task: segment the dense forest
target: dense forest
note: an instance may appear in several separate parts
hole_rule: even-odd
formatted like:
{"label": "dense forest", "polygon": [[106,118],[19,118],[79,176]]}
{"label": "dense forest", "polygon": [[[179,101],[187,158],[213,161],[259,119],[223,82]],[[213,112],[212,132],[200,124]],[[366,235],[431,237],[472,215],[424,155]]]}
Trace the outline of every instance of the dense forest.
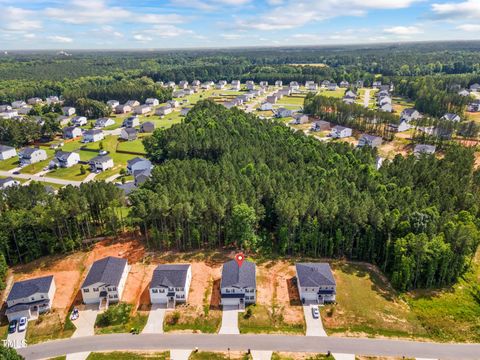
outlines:
{"label": "dense forest", "polygon": [[480,233],[478,228],[480,173],[473,170],[473,150],[457,147],[451,148],[441,161],[430,155],[419,158],[398,156],[379,170],[375,170],[375,152],[369,149],[358,150],[346,144],[338,143],[324,144],[275,122],[262,120],[237,110],[228,110],[209,101],[198,104],[188,115],[184,123],[165,130],[158,130],[144,141],[149,158],[157,164],[151,180],[131,196],[132,208],[130,216],[143,232],[149,245],[161,249],[169,248],[186,249],[234,245],[253,252],[262,251],[318,257],[344,257],[376,263],[389,275],[397,289],[438,286],[454,282],[467,268],[480,241]]}

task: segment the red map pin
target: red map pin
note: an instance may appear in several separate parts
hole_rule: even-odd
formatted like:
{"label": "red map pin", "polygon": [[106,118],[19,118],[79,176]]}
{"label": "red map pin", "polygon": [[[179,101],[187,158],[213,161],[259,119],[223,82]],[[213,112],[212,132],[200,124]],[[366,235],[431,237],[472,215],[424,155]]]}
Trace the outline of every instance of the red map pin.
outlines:
{"label": "red map pin", "polygon": [[235,260],[237,263],[239,267],[241,267],[245,258],[243,253],[239,253],[235,255]]}

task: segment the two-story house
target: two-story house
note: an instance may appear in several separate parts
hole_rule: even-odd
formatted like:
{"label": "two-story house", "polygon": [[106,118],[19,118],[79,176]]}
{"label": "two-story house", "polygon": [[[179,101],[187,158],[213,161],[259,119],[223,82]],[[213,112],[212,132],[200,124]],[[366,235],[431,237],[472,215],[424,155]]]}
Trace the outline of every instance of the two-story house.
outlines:
{"label": "two-story house", "polygon": [[17,156],[16,148],[8,146],[4,145],[0,145],[0,160],[6,160],[14,157]]}
{"label": "two-story house", "polygon": [[40,162],[47,159],[47,154],[45,150],[38,148],[34,148],[29,147],[25,148],[19,152],[20,162],[21,165],[24,166]]}
{"label": "two-story house", "polygon": [[245,308],[245,305],[256,303],[256,265],[252,262],[244,260],[240,267],[234,259],[225,263],[222,268],[222,275],[220,287],[221,297],[221,306],[235,306],[241,309]]}
{"label": "two-story house", "polygon": [[328,263],[296,263],[296,277],[300,298],[303,304],[316,303],[324,304],[323,303],[335,302],[336,296],[336,283],[330,267]]}
{"label": "two-story house", "polygon": [[158,265],[153,274],[149,289],[151,302],[153,304],[165,304],[169,308],[175,307],[176,302],[183,303],[187,302],[192,275],[191,266],[190,264],[166,264],[164,265]]}
{"label": "two-story house", "polygon": [[49,167],[52,168],[60,167],[63,168],[68,168],[73,166],[79,163],[80,159],[80,157],[79,153],[75,152],[71,152],[57,151],[53,160],[50,162]]}

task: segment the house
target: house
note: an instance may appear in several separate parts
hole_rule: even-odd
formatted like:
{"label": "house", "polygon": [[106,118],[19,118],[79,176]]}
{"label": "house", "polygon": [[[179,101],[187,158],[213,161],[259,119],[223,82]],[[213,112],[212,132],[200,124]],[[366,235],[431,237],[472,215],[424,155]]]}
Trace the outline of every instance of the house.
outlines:
{"label": "house", "polygon": [[374,81],[372,85],[373,88],[380,89],[382,85],[382,82],[380,81]]}
{"label": "house", "polygon": [[172,96],[175,98],[182,98],[186,95],[184,90],[177,90],[172,93]]}
{"label": "house", "polygon": [[96,129],[92,129],[94,130],[88,130],[83,133],[83,138],[82,142],[87,143],[91,142],[95,142],[100,141],[104,139],[104,134],[102,130]]}
{"label": "house", "polygon": [[467,105],[467,111],[470,112],[480,112],[480,100],[477,100],[472,102]]}
{"label": "house", "polygon": [[114,110],[115,108],[116,110],[116,107],[120,105],[119,101],[115,100],[109,100],[108,99],[107,104],[110,108]]}
{"label": "house", "polygon": [[222,306],[233,306],[242,309],[248,304],[252,304],[256,302],[256,265],[252,262],[245,260],[240,267],[234,259],[223,264],[220,288]]}
{"label": "house", "polygon": [[155,114],[160,116],[164,116],[170,114],[172,111],[173,113],[173,108],[171,106],[167,105],[166,106],[162,106],[156,109]]}
{"label": "house", "polygon": [[253,81],[250,80],[246,82],[246,86],[247,90],[255,90],[255,85],[254,81]]}
{"label": "house", "polygon": [[468,90],[464,89],[463,89],[459,91],[458,94],[459,95],[464,97],[468,97],[470,94],[470,92]]}
{"label": "house", "polygon": [[479,92],[480,90],[480,84],[476,83],[475,83],[470,86],[470,90],[473,92]]}
{"label": "house", "polygon": [[18,109],[17,110],[18,115],[28,115],[32,109],[32,107],[28,105],[27,105],[25,106],[24,106]]}
{"label": "house", "polygon": [[456,114],[452,113],[446,113],[445,115],[441,117],[441,120],[446,120],[456,122],[460,122],[461,120],[460,116]]}
{"label": "house", "polygon": [[375,148],[381,145],[383,141],[381,137],[371,135],[367,134],[363,134],[359,140],[357,147],[369,146],[373,148]]}
{"label": "house", "polygon": [[57,120],[60,126],[67,126],[70,122],[70,118],[67,116],[63,115],[59,115],[57,118]]}
{"label": "house", "polygon": [[180,116],[185,116],[190,112],[191,108],[187,108],[185,107],[183,109],[182,107],[180,114],[182,115]]}
{"label": "house", "polygon": [[300,89],[300,86],[298,82],[294,81],[293,81],[289,83],[289,89],[292,91],[296,91]]}
{"label": "house", "polygon": [[330,91],[336,91],[338,87],[339,86],[335,83],[330,83],[327,88],[329,92]]}
{"label": "house", "polygon": [[21,184],[16,180],[11,177],[7,177],[7,178],[0,179],[0,189],[2,190],[13,186],[17,186]]}
{"label": "house", "polygon": [[132,111],[132,107],[128,105],[119,105],[115,107],[115,110],[116,114],[124,114],[128,113]]}
{"label": "house", "polygon": [[128,141],[132,141],[137,139],[137,130],[134,128],[128,127],[124,127],[126,128],[122,128],[119,138]]}
{"label": "house", "polygon": [[363,88],[364,86],[364,81],[362,80],[358,80],[356,83],[356,87],[359,88]]}
{"label": "house", "polygon": [[227,83],[225,80],[221,80],[217,83],[216,88],[220,90],[224,89]]}
{"label": "house", "polygon": [[126,259],[110,256],[94,262],[90,268],[81,288],[82,299],[85,304],[98,304],[102,307],[102,303],[106,308],[110,302],[111,303],[120,301],[129,271],[128,263]]}
{"label": "house", "polygon": [[167,82],[167,87],[169,87],[174,89],[176,86],[175,82],[174,81],[171,81]]}
{"label": "house", "polygon": [[17,156],[17,153],[15,148],[9,146],[3,145],[0,144],[0,160],[6,160]]}
{"label": "house", "polygon": [[385,112],[389,112],[389,113],[393,112],[393,107],[391,103],[386,103],[382,104],[379,108],[380,111]]}
{"label": "house", "polygon": [[259,108],[261,112],[262,111],[270,111],[268,110],[272,111],[273,110],[273,106],[272,103],[268,102],[265,102],[261,104]]}
{"label": "house", "polygon": [[289,117],[293,115],[293,111],[289,109],[283,108],[278,108],[276,112],[276,117],[280,118]]}
{"label": "house", "polygon": [[134,108],[140,106],[140,102],[136,100],[130,100],[125,103],[125,105],[126,105],[133,109]]}
{"label": "house", "polygon": [[131,128],[139,126],[140,124],[139,118],[136,116],[131,116],[124,120],[122,126],[124,127]]}
{"label": "house", "polygon": [[13,118],[18,116],[18,112],[17,110],[9,109],[11,110],[6,110],[2,112],[0,112],[0,118],[12,119]]}
{"label": "house", "polygon": [[401,118],[399,123],[398,124],[394,124],[392,123],[388,124],[389,130],[389,131],[394,132],[403,132],[409,130],[411,127],[408,121],[402,118]]}
{"label": "house", "polygon": [[308,123],[309,119],[308,115],[304,114],[301,114],[297,113],[293,115],[293,119],[294,118],[291,123],[296,125]]}
{"label": "house", "polygon": [[105,117],[101,118],[100,118],[95,121],[95,127],[98,128],[102,128],[110,126],[115,125],[115,121],[113,119]]}
{"label": "house", "polygon": [[421,117],[420,113],[415,109],[413,108],[407,108],[403,110],[400,116],[402,120],[403,119],[405,120],[409,123],[410,121],[420,119]]}
{"label": "house", "polygon": [[311,129],[311,131],[327,131],[331,129],[331,125],[329,122],[321,120],[313,122]]}
{"label": "house", "polygon": [[74,126],[83,126],[87,124],[87,118],[83,116],[76,116],[72,118],[71,121]]}
{"label": "house", "polygon": [[27,99],[27,104],[32,105],[34,105],[42,103],[43,100],[41,98],[37,97],[35,97]]}
{"label": "house", "polygon": [[14,109],[18,109],[27,105],[26,102],[22,100],[17,100],[19,101],[13,101],[11,104],[12,108]]}
{"label": "house", "polygon": [[135,186],[138,186],[142,184],[148,180],[150,178],[151,174],[151,169],[139,169],[141,170],[137,170],[133,171],[134,182]]}
{"label": "house", "polygon": [[355,103],[355,99],[354,98],[346,97],[345,97],[341,100],[346,104],[351,105]]}
{"label": "house", "polygon": [[275,87],[282,87],[283,85],[283,81],[279,80],[278,80],[276,81],[275,82]]}
{"label": "house", "polygon": [[63,115],[68,116],[72,116],[76,113],[76,109],[73,107],[62,107],[62,111]]}
{"label": "house", "polygon": [[192,87],[196,87],[200,86],[201,82],[198,80],[194,80],[192,83]]}
{"label": "house", "polygon": [[150,112],[151,111],[151,107],[147,105],[140,105],[134,109],[134,113],[137,115],[142,115]]}
{"label": "house", "polygon": [[336,283],[329,264],[327,263],[295,263],[297,286],[302,304],[309,304],[313,303],[316,304],[331,303],[335,302],[336,296]]}
{"label": "house", "polygon": [[318,84],[312,82],[312,83],[309,84],[307,88],[310,91],[317,91],[318,89]]}
{"label": "house", "polygon": [[114,165],[113,159],[108,156],[96,156],[89,161],[89,164],[92,172],[97,172],[104,171],[108,169],[113,167]]}
{"label": "house", "polygon": [[331,133],[331,137],[334,138],[344,138],[352,136],[352,129],[350,128],[338,125],[334,127],[333,126]]}
{"label": "house", "polygon": [[158,106],[159,104],[159,100],[155,98],[148,98],[145,100],[145,104],[152,107],[154,106]]}
{"label": "house", "polygon": [[139,157],[137,157],[127,161],[127,172],[128,174],[132,174],[136,171],[150,169],[153,167],[151,162],[147,159]]}
{"label": "house", "polygon": [[50,310],[52,305],[56,289],[54,278],[52,275],[49,276],[34,278],[15,282],[12,287],[7,298],[6,303],[7,308],[5,313],[9,321],[21,319],[19,318],[23,317],[30,319],[38,317],[39,314],[44,313]]}
{"label": "house", "polygon": [[419,156],[423,154],[434,154],[436,150],[436,146],[432,145],[423,144],[419,144],[415,146],[414,150],[414,154],[415,156]]}
{"label": "house", "polygon": [[344,98],[348,98],[355,99],[357,98],[357,94],[351,90],[349,90],[345,93]]}
{"label": "house", "polygon": [[144,122],[140,127],[140,132],[145,133],[150,133],[154,131],[155,129],[155,127],[153,123],[151,122]]}
{"label": "house", "polygon": [[268,87],[268,81],[260,81],[259,85],[263,88]]}
{"label": "house", "polygon": [[321,87],[326,88],[328,88],[329,84],[330,86],[330,81],[328,80],[323,80],[321,84]]}
{"label": "house", "polygon": [[241,85],[240,80],[232,80],[231,85],[231,89],[237,91],[239,91],[241,89]]}
{"label": "house", "polygon": [[170,100],[166,102],[168,103],[166,104],[170,105],[170,107],[174,109],[179,106],[179,102],[175,100]]}
{"label": "house", "polygon": [[71,152],[57,151],[53,160],[50,162],[49,167],[52,168],[58,168],[56,167],[64,168],[68,168],[73,166],[79,163],[80,159],[80,155],[76,152]]}
{"label": "house", "polygon": [[184,80],[183,80],[179,82],[179,88],[184,89],[186,89],[187,88],[189,84],[188,81]]}
{"label": "house", "polygon": [[202,82],[201,88],[205,90],[209,90],[211,86],[210,82],[204,82],[203,84]]}
{"label": "house", "polygon": [[58,96],[50,96],[46,98],[46,103],[49,105],[56,104],[61,102]]}
{"label": "house", "polygon": [[162,304],[167,306],[167,308],[174,308],[177,302],[183,303],[187,302],[192,275],[191,264],[165,264],[163,265],[158,265],[153,273],[149,288],[150,298],[152,304]]}
{"label": "house", "polygon": [[45,150],[37,148],[32,148],[28,147],[23,149],[19,152],[20,161],[20,165],[23,166],[33,164],[47,159],[47,154]]}
{"label": "house", "polygon": [[66,139],[71,139],[76,138],[82,136],[82,132],[83,133],[81,128],[73,126],[69,126],[71,127],[65,127],[63,130],[63,138]]}
{"label": "house", "polygon": [[277,95],[270,95],[272,96],[267,96],[266,101],[267,102],[273,104],[275,104],[278,100],[278,99]]}
{"label": "house", "polygon": [[341,88],[345,88],[349,87],[349,82],[344,80],[340,82],[340,86]]}

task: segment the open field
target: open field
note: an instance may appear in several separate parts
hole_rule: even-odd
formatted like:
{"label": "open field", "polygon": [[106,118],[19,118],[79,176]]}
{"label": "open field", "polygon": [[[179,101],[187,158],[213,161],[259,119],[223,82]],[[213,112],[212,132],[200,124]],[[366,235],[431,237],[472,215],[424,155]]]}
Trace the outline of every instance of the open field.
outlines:
{"label": "open field", "polygon": [[465,117],[466,115],[467,120],[472,121],[476,121],[474,122],[480,123],[480,112],[465,112]]}
{"label": "open field", "polygon": [[303,95],[295,95],[293,96],[285,96],[277,101],[277,105],[283,105],[281,104],[291,105],[295,105],[302,106],[303,108],[305,96]]}
{"label": "open field", "polygon": [[32,344],[62,338],[70,338],[76,329],[74,325],[67,316],[63,316],[63,311],[54,310],[46,314],[40,316],[37,320],[29,322],[27,330],[26,339],[29,344]]}
{"label": "open field", "polygon": [[407,99],[400,97],[397,96],[392,98],[392,104],[394,112],[399,115],[404,109],[414,107],[414,103],[411,101]]}
{"label": "open field", "polygon": [[[97,316],[95,327],[95,334],[127,333],[132,329],[134,329],[141,332],[145,326],[148,318],[148,311],[135,311],[134,307],[130,304],[124,303],[118,303],[110,306],[104,313]],[[106,324],[101,323],[101,319],[108,315],[111,320]]]}
{"label": "open field", "polygon": [[[87,177],[89,173],[88,169],[89,169],[88,165],[77,164],[73,166],[68,168],[58,168],[49,172],[47,176],[50,177],[58,178],[66,180],[79,181],[83,181]],[[81,169],[82,165],[85,170],[85,174],[81,174]]]}
{"label": "open field", "polygon": [[19,166],[19,161],[18,157],[14,157],[9,159],[0,161],[0,170],[4,171],[8,171],[13,169]]}
{"label": "open field", "polygon": [[342,88],[338,88],[337,90],[331,91],[323,89],[321,90],[320,94],[323,96],[337,98],[341,99],[345,95],[346,89]]}
{"label": "open field", "polygon": [[134,152],[138,153],[142,153],[145,154],[145,149],[142,142],[142,138],[137,138],[136,140],[130,141],[119,141],[118,145],[117,150]]}

